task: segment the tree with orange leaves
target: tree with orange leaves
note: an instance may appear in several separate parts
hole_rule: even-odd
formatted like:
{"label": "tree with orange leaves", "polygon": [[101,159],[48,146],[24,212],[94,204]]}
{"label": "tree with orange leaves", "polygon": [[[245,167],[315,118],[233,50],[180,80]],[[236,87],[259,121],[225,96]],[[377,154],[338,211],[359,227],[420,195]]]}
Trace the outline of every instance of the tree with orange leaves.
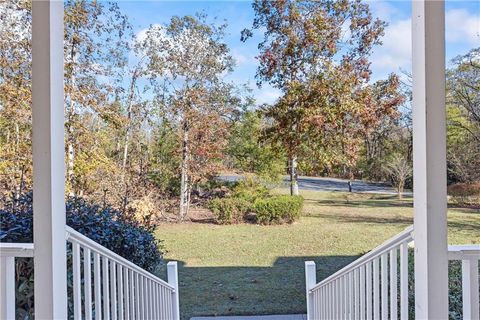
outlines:
{"label": "tree with orange leaves", "polygon": [[[282,96],[276,103],[265,108],[266,115],[271,118],[272,125],[269,131],[269,137],[284,146],[288,154],[292,196],[298,194],[297,171],[299,160],[307,159],[309,165],[326,166],[344,164],[349,167],[357,158],[359,131],[370,128],[367,124],[379,113],[393,114],[397,104],[388,106],[383,103],[377,103],[373,88],[369,84],[371,72],[368,59],[374,46],[381,44],[380,39],[384,31],[385,23],[378,19],[373,19],[369,6],[360,0],[257,0],[252,4],[256,14],[253,25],[255,29],[265,28],[264,41],[259,44],[260,53],[258,57],[260,64],[257,73],[258,84],[269,83],[282,91]],[[398,79],[393,76],[388,80],[392,89],[398,88]],[[245,40],[254,33],[245,29],[241,38]]]}

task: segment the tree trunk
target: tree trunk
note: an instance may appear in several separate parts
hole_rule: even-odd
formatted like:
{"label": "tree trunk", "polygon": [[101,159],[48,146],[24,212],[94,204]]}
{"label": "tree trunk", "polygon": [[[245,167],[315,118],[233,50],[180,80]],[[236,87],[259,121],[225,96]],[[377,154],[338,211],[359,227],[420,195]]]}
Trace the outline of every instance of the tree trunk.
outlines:
{"label": "tree trunk", "polygon": [[122,174],[121,179],[123,185],[125,182],[126,168],[128,157],[128,148],[130,136],[131,127],[132,113],[132,108],[133,102],[135,95],[135,88],[137,77],[137,70],[135,70],[132,76],[132,81],[130,86],[130,90],[129,94],[127,112],[127,124],[125,134],[124,148],[123,152],[122,167]]}
{"label": "tree trunk", "polygon": [[74,111],[75,105],[73,96],[73,92],[75,84],[75,77],[76,76],[72,75],[71,80],[71,90],[69,102],[69,108],[67,112],[66,132],[67,138],[66,136],[67,148],[67,181],[69,185],[70,189],[69,195],[72,196],[74,195],[73,189],[74,183],[74,164],[75,160],[74,139],[73,119],[75,110]]}
{"label": "tree trunk", "polygon": [[74,103],[71,97],[70,100],[70,109],[67,116],[66,130],[67,154],[67,181],[70,188],[69,195],[72,196],[74,195],[73,189],[74,187],[74,164],[75,158],[74,141],[73,118],[73,113]]}
{"label": "tree trunk", "polygon": [[[74,159],[75,157],[72,134],[73,136],[73,130],[71,130],[69,125],[69,129],[66,131],[68,132],[67,145],[68,151],[67,149],[68,156],[67,154],[68,159],[67,170],[67,180],[69,183],[71,188],[73,188],[74,170]],[[74,191],[72,190],[69,192],[71,193]]]}
{"label": "tree trunk", "polygon": [[122,165],[122,170],[121,181],[123,185],[125,181],[126,170],[126,167],[128,155],[128,151],[129,135],[129,131],[127,128],[126,132],[124,144],[123,154]]}
{"label": "tree trunk", "polygon": [[183,125],[183,141],[182,145],[181,168],[181,173],[180,200],[179,217],[182,222],[187,215],[189,207],[190,199],[190,188],[188,178],[188,125],[186,120]]}
{"label": "tree trunk", "polygon": [[299,195],[298,182],[298,175],[297,168],[298,164],[297,163],[297,159],[296,155],[295,155],[290,158],[290,193],[292,196],[295,195]]}
{"label": "tree trunk", "polygon": [[397,189],[398,195],[398,199],[403,199],[403,193],[404,189],[405,181],[399,181],[398,187]]}
{"label": "tree trunk", "polygon": [[[23,172],[20,162],[21,164],[20,156],[21,156],[19,148],[20,144],[20,131],[18,122],[15,122],[15,149],[14,154],[16,155],[15,158],[15,162],[16,170],[19,174],[19,175],[22,181],[23,178]],[[15,199],[19,199],[21,191],[21,181],[17,184],[16,174],[14,174],[15,192]]]}
{"label": "tree trunk", "polygon": [[66,127],[67,158],[67,182],[70,188],[69,195],[72,196],[74,195],[74,165],[75,159],[74,140],[74,132],[73,125],[75,110],[75,101],[74,92],[76,84],[75,70],[75,66],[77,61],[76,45],[73,41],[70,53],[70,60],[72,63],[72,71],[70,79],[71,85],[69,96],[67,97],[67,101],[69,101],[68,108],[66,112],[67,116]]}

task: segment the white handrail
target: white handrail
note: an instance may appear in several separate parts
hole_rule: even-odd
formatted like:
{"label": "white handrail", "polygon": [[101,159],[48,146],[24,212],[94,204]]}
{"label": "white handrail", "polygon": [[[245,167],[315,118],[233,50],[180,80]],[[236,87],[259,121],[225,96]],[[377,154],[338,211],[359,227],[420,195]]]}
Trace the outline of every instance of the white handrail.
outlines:
{"label": "white handrail", "polygon": [[0,256],[3,257],[33,257],[34,255],[34,250],[33,243],[7,243],[1,242],[0,245]]}
{"label": "white handrail", "polygon": [[[74,320],[82,320],[84,310],[86,320],[91,320],[93,314],[103,314],[103,320],[120,320],[126,318],[159,319],[179,320],[178,297],[178,271],[176,262],[169,262],[167,266],[168,276],[168,283],[92,240],[70,227],[66,227],[66,240],[72,244],[73,296],[73,313]],[[83,272],[81,267],[83,263]]]}
{"label": "white handrail", "polygon": [[[398,319],[408,319],[409,315],[408,299],[409,291],[409,260],[408,247],[413,238],[413,226],[405,230],[325,279],[316,285],[316,267],[314,261],[305,261],[307,312],[307,319],[312,320],[335,319],[363,319],[367,318]],[[462,293],[463,319],[480,320],[479,303],[479,278],[478,271],[480,256],[480,245],[456,245],[448,247],[448,260],[460,260],[462,264]],[[401,286],[396,285],[398,280]]]}
{"label": "white handrail", "polygon": [[393,237],[389,239],[369,252],[354,261],[325,279],[310,289],[311,291],[315,290],[324,285],[347,273],[360,266],[369,262],[378,257],[383,253],[387,252],[393,248],[404,242],[413,240],[413,226],[408,226],[405,230]]}
{"label": "white handrail", "polygon": [[167,287],[174,291],[176,289],[165,281],[150,273],[133,263],[123,257],[108,249],[89,238],[80,233],[67,225],[66,230],[66,237],[67,241],[75,242],[84,247],[88,248],[101,254],[132,269],[153,281],[154,281]]}
{"label": "white handrail", "polygon": [[[139,318],[179,320],[178,263],[173,260],[167,264],[168,282],[161,279],[85,236],[67,225],[66,230],[66,241],[72,243],[71,262],[73,281],[73,318],[77,320],[84,319],[89,320],[101,318],[107,320],[135,319]],[[15,297],[15,257],[34,257],[34,243],[0,243],[0,319],[14,319],[16,306]]]}
{"label": "white handrail", "polygon": [[475,259],[480,260],[480,245],[452,245],[448,246],[448,259],[451,260],[456,260]]}

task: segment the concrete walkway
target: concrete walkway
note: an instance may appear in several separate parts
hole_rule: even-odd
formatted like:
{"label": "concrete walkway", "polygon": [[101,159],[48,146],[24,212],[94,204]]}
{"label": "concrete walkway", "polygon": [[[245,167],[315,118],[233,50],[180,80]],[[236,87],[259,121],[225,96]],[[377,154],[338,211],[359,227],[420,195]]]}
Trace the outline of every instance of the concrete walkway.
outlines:
{"label": "concrete walkway", "polygon": [[228,316],[208,317],[192,317],[191,320],[306,320],[307,316],[304,314],[295,314],[291,315],[275,315],[253,316]]}

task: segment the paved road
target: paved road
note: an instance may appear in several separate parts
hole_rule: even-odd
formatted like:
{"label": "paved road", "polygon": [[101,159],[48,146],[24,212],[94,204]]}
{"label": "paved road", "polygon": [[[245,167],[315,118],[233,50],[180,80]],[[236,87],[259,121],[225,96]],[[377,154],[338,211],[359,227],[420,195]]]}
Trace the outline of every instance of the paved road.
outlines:
{"label": "paved road", "polygon": [[[314,190],[323,191],[337,191],[348,192],[348,180],[332,178],[306,177],[302,176],[298,179],[299,188],[302,189]],[[386,184],[382,183],[377,183],[358,180],[355,180],[351,182],[353,192],[373,193],[388,194],[395,194],[396,192],[392,187]],[[290,182],[288,179],[286,183]]]}
{"label": "paved road", "polygon": [[[300,176],[298,179],[299,188],[306,190],[329,191],[337,191],[348,192],[348,180],[333,178],[312,177],[304,176]],[[352,183],[352,192],[385,194],[396,194],[396,190],[387,184],[363,181],[359,180],[354,180]],[[244,178],[239,175],[222,175],[221,179],[229,181],[236,181]],[[289,178],[285,176],[284,182],[286,186],[289,182]],[[405,196],[412,193],[406,192]]]}

